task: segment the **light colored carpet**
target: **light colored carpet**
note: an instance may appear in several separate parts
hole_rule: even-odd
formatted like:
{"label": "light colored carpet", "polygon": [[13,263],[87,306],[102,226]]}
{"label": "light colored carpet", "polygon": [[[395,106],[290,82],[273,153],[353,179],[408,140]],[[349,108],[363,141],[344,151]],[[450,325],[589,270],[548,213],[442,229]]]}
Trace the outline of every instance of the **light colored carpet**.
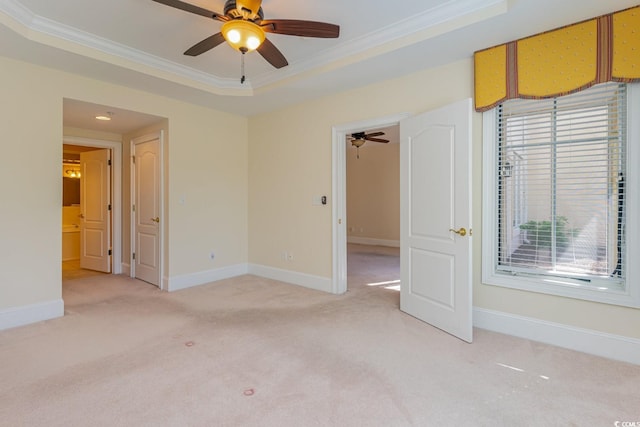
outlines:
{"label": "light colored carpet", "polygon": [[71,260],[69,261],[62,261],[62,279],[63,281],[90,277],[104,275],[105,273],[80,268],[80,260]]}
{"label": "light colored carpet", "polygon": [[349,258],[350,282],[347,294],[335,296],[249,275],[169,294],[144,283],[121,276],[97,276],[64,282],[64,297],[67,314],[62,318],[0,332],[0,426],[521,426],[613,426],[615,421],[640,421],[640,366],[612,361],[538,343],[476,329],[474,344],[467,344],[398,311],[399,292],[380,286],[367,286],[368,280],[391,281],[395,273],[377,275],[355,270],[359,264],[395,263],[393,255],[376,255]]}

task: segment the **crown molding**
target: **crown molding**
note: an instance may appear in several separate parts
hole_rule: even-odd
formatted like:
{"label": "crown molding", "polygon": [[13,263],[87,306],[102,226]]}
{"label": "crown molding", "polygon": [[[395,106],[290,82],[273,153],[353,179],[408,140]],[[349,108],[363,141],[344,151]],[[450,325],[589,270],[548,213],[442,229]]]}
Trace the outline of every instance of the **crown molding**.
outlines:
{"label": "crown molding", "polygon": [[270,85],[276,85],[285,79],[295,77],[303,73],[312,73],[315,69],[323,72],[368,59],[396,49],[414,44],[437,36],[441,34],[508,12],[508,0],[450,0],[448,3],[432,8],[414,16],[387,26],[342,44],[337,48],[325,50],[310,59],[292,64],[281,70],[277,70],[262,77],[252,78],[255,90],[263,89]]}
{"label": "crown molding", "polygon": [[0,0],[0,10],[14,22],[9,27],[29,40],[102,61],[167,80],[221,95],[249,96],[253,94],[253,86],[245,84],[241,86],[236,79],[222,78],[152,55],[148,53],[95,35],[41,16],[34,13],[23,5],[17,0]]}
{"label": "crown molding", "polygon": [[252,78],[250,82],[241,85],[237,79],[223,78],[185,66],[37,15],[27,8],[18,0],[0,0],[0,11],[13,22],[1,21],[27,39],[101,61],[218,95],[251,96],[259,92],[263,93],[294,80],[336,69],[380,55],[387,52],[417,43],[467,25],[505,13],[508,9],[508,0],[451,0],[444,4],[342,44],[336,48],[324,50],[310,59],[291,64],[285,68]]}

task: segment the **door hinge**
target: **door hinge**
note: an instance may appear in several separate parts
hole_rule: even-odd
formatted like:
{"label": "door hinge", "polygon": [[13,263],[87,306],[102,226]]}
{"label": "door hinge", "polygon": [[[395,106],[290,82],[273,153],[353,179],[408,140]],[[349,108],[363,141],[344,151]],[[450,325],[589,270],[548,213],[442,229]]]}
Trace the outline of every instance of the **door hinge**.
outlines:
{"label": "door hinge", "polygon": [[112,161],[109,159],[107,163],[108,166],[111,166],[112,165]]}
{"label": "door hinge", "polygon": [[132,161],[135,165],[135,156],[136,155],[132,156]]}
{"label": "door hinge", "polygon": [[136,208],[135,209],[135,205],[136,204],[132,205],[132,211],[135,212]]}
{"label": "door hinge", "polygon": [[136,258],[136,256],[134,252],[132,255],[132,259],[135,260]]}
{"label": "door hinge", "polygon": [[112,207],[110,203],[108,206],[108,210],[111,211],[112,209]]}
{"label": "door hinge", "polygon": [[108,255],[111,256],[112,255],[112,251],[110,248],[108,251]]}

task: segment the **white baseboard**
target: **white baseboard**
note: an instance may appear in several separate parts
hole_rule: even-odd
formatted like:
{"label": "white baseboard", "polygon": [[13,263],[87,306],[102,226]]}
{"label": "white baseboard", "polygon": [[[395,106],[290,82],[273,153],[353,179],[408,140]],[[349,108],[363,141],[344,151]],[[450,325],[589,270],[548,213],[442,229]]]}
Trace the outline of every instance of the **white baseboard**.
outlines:
{"label": "white baseboard", "polygon": [[131,267],[129,263],[122,263],[121,266],[121,274],[128,276],[132,275],[131,274]]}
{"label": "white baseboard", "polygon": [[42,303],[33,304],[25,306],[16,307],[0,310],[0,330],[21,326],[55,318],[60,317],[64,315],[64,303],[62,299],[58,299]]}
{"label": "white baseboard", "polygon": [[260,265],[250,264],[239,264],[234,266],[166,278],[164,278],[163,288],[171,292],[176,291],[246,274],[251,274],[262,277],[280,281],[312,289],[330,293],[332,290],[332,284],[331,279],[307,274]]}
{"label": "white baseboard", "polygon": [[189,274],[166,278],[164,280],[165,282],[163,288],[171,292],[189,288],[220,280],[243,275],[248,273],[248,268],[246,263],[231,266]]}
{"label": "white baseboard", "polygon": [[473,308],[473,322],[475,327],[540,342],[607,358],[640,365],[640,339],[627,337],[545,321],[480,308]]}
{"label": "white baseboard", "polygon": [[347,243],[361,244],[366,245],[384,246],[393,247],[400,247],[400,240],[389,240],[372,238],[352,236],[347,236]]}
{"label": "white baseboard", "polygon": [[286,270],[260,265],[250,264],[249,269],[249,273],[258,276],[280,281],[308,288],[329,293],[332,293],[332,279],[318,276]]}

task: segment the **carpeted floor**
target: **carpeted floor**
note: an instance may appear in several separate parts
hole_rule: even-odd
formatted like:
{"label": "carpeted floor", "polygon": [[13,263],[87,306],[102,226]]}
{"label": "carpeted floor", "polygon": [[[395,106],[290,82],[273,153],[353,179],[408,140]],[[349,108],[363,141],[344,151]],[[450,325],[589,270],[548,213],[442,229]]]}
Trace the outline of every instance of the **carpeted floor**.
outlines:
{"label": "carpeted floor", "polygon": [[[340,297],[248,275],[174,293],[163,293],[152,286],[126,277],[103,275],[68,281],[64,283],[65,317],[0,332],[0,426],[507,426],[613,426],[615,421],[640,421],[640,367],[477,329],[472,344],[467,344],[398,311],[399,292],[391,286],[378,283],[397,281],[397,273],[372,274],[382,263],[397,264],[397,256],[382,253],[349,255],[349,291]],[[368,271],[356,269],[368,264]]]}
{"label": "carpeted floor", "polygon": [[80,260],[72,260],[68,261],[62,261],[62,281],[85,278],[96,276],[104,275],[105,273],[80,268]]}

